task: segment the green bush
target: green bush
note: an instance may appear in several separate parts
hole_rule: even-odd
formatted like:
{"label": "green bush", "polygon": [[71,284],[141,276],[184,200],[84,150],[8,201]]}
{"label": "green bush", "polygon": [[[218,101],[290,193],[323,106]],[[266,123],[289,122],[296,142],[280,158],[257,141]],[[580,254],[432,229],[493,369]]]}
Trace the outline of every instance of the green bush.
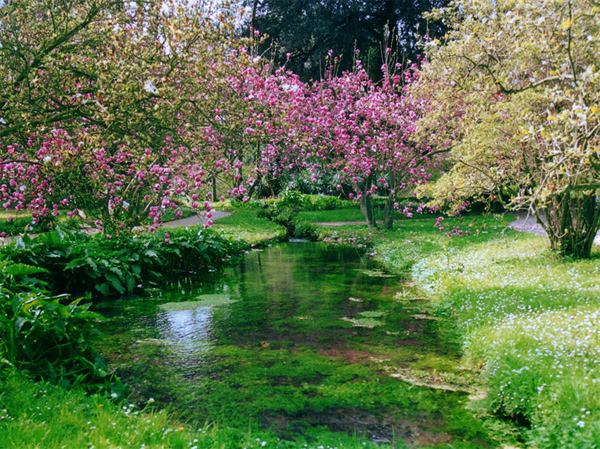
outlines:
{"label": "green bush", "polygon": [[8,261],[41,267],[48,271],[37,273],[34,277],[46,283],[53,294],[66,293],[96,297],[104,297],[128,295],[145,286],[162,283],[180,275],[191,276],[201,276],[211,272],[220,270],[245,249],[246,243],[223,237],[214,231],[194,227],[187,229],[176,229],[135,236],[127,235],[109,239],[103,235],[90,235],[80,232],[65,232],[60,229],[32,238],[26,235],[0,250],[0,260]]}
{"label": "green bush", "polygon": [[57,385],[68,386],[75,384],[82,385],[95,390],[109,388],[114,392],[122,392],[122,385],[113,375],[109,374],[103,361],[89,344],[89,338],[98,333],[95,327],[96,322],[102,318],[99,314],[89,311],[90,304],[82,304],[80,299],[69,301],[66,295],[51,296],[44,290],[45,284],[34,276],[48,271],[43,269],[21,264],[10,264],[5,262],[0,264],[0,365],[8,365],[23,369],[30,373],[37,379],[43,379]]}

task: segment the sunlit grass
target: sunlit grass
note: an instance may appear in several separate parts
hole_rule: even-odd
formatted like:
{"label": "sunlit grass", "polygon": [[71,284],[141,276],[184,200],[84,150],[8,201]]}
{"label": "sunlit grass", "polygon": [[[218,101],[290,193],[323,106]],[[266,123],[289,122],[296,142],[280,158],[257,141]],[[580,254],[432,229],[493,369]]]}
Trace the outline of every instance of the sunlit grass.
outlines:
{"label": "sunlit grass", "polygon": [[[411,272],[431,298],[438,299],[441,312],[455,320],[464,338],[465,357],[475,366],[482,365],[488,389],[488,409],[501,417],[532,423],[528,436],[533,446],[546,448],[595,447],[600,445],[600,262],[598,258],[585,261],[566,261],[550,253],[544,237],[521,235],[516,239],[513,234],[485,242],[479,241],[431,252],[412,265]],[[388,243],[376,247],[383,254],[379,257],[392,268],[407,257],[404,246]],[[428,245],[436,244],[434,239],[426,241]]]}
{"label": "sunlit grass", "polygon": [[285,235],[285,229],[266,218],[257,216],[257,209],[251,208],[237,208],[231,216],[219,219],[213,226],[214,229],[243,240],[251,244],[260,244],[272,240],[277,241],[282,239]]}

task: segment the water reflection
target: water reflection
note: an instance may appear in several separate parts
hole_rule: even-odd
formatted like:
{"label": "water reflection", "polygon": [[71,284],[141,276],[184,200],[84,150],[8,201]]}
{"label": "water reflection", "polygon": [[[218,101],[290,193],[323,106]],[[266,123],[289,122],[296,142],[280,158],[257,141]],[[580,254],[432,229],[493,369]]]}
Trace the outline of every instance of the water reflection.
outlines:
{"label": "water reflection", "polygon": [[174,345],[174,350],[186,356],[193,355],[199,355],[208,351],[213,347],[213,340],[211,336],[213,329],[213,308],[209,306],[200,306],[191,310],[181,310],[162,312],[157,318],[157,328],[160,334],[161,339]]}

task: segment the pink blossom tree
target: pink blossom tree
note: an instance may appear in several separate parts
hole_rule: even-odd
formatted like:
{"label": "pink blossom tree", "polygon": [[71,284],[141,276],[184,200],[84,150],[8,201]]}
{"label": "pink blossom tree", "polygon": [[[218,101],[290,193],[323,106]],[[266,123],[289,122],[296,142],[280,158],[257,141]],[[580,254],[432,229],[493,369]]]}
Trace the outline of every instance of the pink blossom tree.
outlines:
{"label": "pink blossom tree", "polygon": [[191,5],[175,2],[87,0],[56,5],[51,1],[14,0],[3,6],[0,24],[0,72],[3,78],[0,87],[0,196],[5,209],[30,209],[35,221],[56,212],[59,207],[71,209],[70,214],[87,214],[106,230],[130,229],[148,215],[158,225],[166,208],[178,209],[183,202],[191,202],[196,209],[209,197],[209,171],[221,167],[213,161],[224,159],[213,152],[208,130],[219,126],[219,107],[232,111],[237,103],[224,95],[230,86],[229,77],[241,73],[254,62],[246,55],[233,52],[231,48],[242,47],[247,44],[235,37],[234,15],[226,4],[217,10],[208,2]]}
{"label": "pink blossom tree", "polygon": [[[301,166],[310,171],[313,180],[327,173],[335,173],[336,188],[341,190],[344,184],[350,185],[353,191],[350,196],[358,201],[369,227],[376,228],[373,207],[373,196],[378,193],[386,196],[383,227],[391,229],[393,225],[393,212],[398,208],[397,197],[402,191],[411,193],[415,186],[426,182],[430,175],[427,168],[432,165],[430,147],[414,144],[412,137],[415,131],[414,123],[427,103],[417,101],[406,94],[405,85],[412,81],[414,71],[406,71],[403,75],[390,71],[387,65],[383,67],[385,76],[380,84],[374,84],[357,59],[355,70],[335,77],[333,66],[323,79],[313,85],[310,93],[311,101],[304,104],[304,114],[297,125],[298,133],[305,137],[296,143]],[[403,210],[405,214],[410,215],[409,210]]]}

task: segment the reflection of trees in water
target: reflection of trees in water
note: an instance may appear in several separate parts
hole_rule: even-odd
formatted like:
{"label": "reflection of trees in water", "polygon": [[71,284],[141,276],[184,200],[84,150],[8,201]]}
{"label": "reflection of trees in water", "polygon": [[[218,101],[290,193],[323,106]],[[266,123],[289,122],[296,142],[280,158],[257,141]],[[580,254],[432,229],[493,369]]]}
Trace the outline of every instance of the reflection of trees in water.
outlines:
{"label": "reflection of trees in water", "polygon": [[219,339],[230,338],[235,342],[242,344],[257,344],[268,337],[275,338],[275,333],[293,332],[297,331],[293,321],[285,321],[292,317],[316,317],[337,319],[344,315],[344,309],[349,297],[355,295],[357,290],[382,289],[380,280],[371,279],[359,273],[361,261],[358,253],[355,248],[330,247],[308,243],[296,243],[272,247],[268,251],[252,253],[241,262],[235,273],[238,279],[237,290],[242,301],[232,305],[224,320],[214,326]]}

